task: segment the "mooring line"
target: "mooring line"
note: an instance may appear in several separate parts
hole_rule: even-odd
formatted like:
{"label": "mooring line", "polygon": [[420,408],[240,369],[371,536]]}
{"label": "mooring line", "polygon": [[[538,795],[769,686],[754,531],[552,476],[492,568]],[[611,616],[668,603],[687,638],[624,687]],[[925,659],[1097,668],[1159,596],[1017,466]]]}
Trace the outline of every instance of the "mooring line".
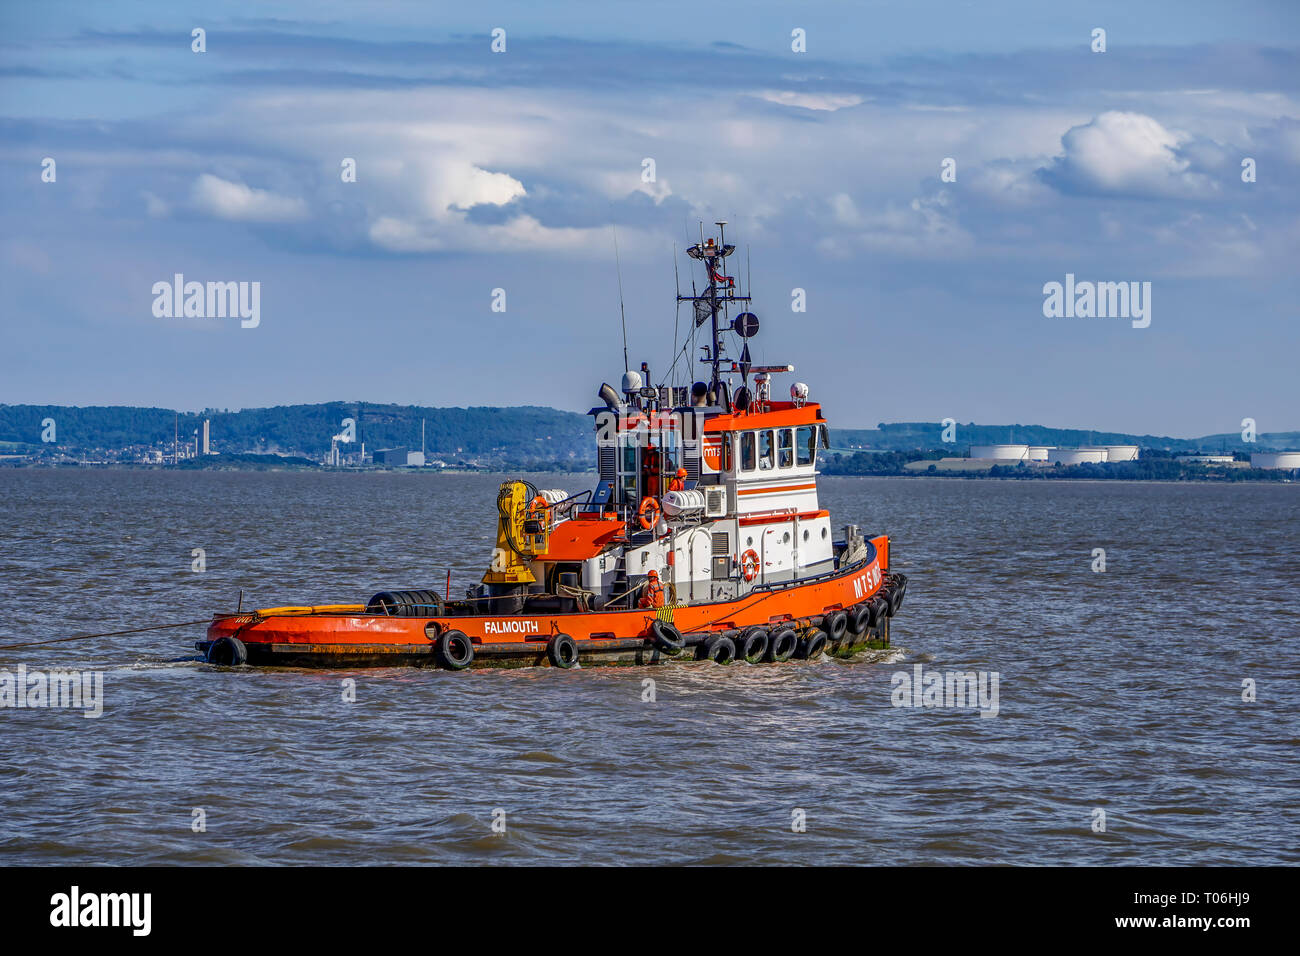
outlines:
{"label": "mooring line", "polygon": [[154,630],[176,628],[211,623],[211,617],[200,620],[156,625],[96,634],[76,635],[62,638],[8,645],[0,645],[0,651],[7,651],[64,642],[118,636]]}

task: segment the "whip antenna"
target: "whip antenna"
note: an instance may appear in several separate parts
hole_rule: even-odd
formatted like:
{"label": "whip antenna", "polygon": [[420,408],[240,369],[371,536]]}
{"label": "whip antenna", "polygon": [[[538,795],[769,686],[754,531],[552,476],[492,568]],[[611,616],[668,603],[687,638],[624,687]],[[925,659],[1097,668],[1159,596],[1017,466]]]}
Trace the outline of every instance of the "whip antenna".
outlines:
{"label": "whip antenna", "polygon": [[625,363],[625,372],[629,371],[630,367],[628,358],[626,325],[622,282],[617,237],[616,224],[613,228],[614,245],[616,260],[616,269],[618,280],[619,298],[623,340],[623,348]]}

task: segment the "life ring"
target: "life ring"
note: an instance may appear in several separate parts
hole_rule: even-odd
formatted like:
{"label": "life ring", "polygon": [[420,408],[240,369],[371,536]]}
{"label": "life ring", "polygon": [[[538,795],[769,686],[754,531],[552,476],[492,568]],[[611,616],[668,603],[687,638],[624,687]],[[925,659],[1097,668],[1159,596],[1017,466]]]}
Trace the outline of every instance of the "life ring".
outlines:
{"label": "life ring", "polygon": [[756,552],[752,548],[746,550],[741,556],[740,564],[743,579],[747,582],[754,580],[757,576],[759,569],[759,558]]}
{"label": "life ring", "polygon": [[641,500],[638,510],[638,518],[640,526],[646,530],[652,529],[658,522],[662,513],[660,505],[655,498],[647,496]]}

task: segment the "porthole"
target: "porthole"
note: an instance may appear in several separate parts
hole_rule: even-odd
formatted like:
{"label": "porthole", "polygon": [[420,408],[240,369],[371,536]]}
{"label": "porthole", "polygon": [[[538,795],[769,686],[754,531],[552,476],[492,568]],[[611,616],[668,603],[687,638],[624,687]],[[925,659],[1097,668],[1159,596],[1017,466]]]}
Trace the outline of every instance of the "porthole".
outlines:
{"label": "porthole", "polygon": [[810,533],[806,528],[803,532],[803,539],[806,543],[810,537]]}
{"label": "porthole", "polygon": [[783,543],[789,543],[791,539],[790,531],[786,531],[783,536]]}
{"label": "porthole", "polygon": [[821,531],[821,536],[824,541],[828,536],[828,529],[824,526]]}
{"label": "porthole", "polygon": [[754,543],[754,540],[752,536],[748,536],[746,540],[746,545],[751,547]]}

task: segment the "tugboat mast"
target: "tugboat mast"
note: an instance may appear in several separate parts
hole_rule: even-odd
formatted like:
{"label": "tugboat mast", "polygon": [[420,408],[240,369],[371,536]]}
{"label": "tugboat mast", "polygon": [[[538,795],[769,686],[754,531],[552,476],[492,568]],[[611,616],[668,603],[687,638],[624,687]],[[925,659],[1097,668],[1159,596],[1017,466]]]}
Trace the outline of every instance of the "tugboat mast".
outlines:
{"label": "tugboat mast", "polygon": [[[722,402],[721,381],[721,330],[718,321],[719,312],[729,302],[749,302],[751,297],[734,295],[735,279],[721,273],[722,261],[734,253],[736,246],[725,244],[725,227],[727,220],[714,222],[719,228],[719,238],[716,244],[712,238],[687,248],[687,254],[693,258],[701,260],[705,265],[709,281],[705,294],[700,296],[677,296],[678,301],[690,301],[697,304],[694,318],[696,327],[703,323],[702,310],[698,307],[701,303],[707,305],[711,337],[708,357],[701,360],[711,365],[709,389],[717,401]],[[725,283],[722,290],[724,294],[720,295],[719,283]]]}

